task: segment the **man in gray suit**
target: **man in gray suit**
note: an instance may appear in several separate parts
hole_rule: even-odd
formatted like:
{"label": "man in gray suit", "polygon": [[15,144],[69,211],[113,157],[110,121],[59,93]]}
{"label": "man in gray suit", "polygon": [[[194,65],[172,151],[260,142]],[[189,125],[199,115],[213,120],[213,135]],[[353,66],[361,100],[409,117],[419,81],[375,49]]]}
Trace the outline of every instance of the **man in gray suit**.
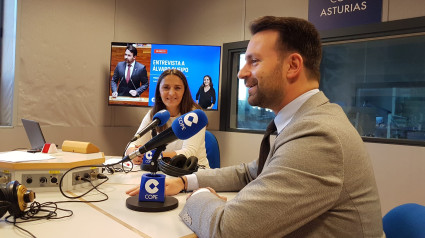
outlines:
{"label": "man in gray suit", "polygon": [[132,45],[128,45],[126,49],[124,57],[125,61],[119,62],[115,68],[114,73],[112,77],[111,84],[112,97],[116,98],[118,96],[128,96],[135,97],[139,96],[147,89],[149,84],[146,67],[142,64],[136,61],[137,53],[137,49]]}
{"label": "man in gray suit", "polygon": [[[246,64],[237,75],[244,80],[249,92],[248,102],[252,105],[272,109],[276,116],[274,120],[277,136],[269,152],[260,153],[260,158],[265,155],[265,160],[256,160],[251,163],[211,170],[203,170],[191,175],[166,180],[166,195],[176,194],[183,190],[195,190],[187,200],[179,217],[200,237],[382,237],[383,232],[380,202],[371,162],[362,140],[339,106],[330,102],[319,89],[321,46],[319,34],[312,24],[302,19],[283,17],[263,17],[254,21],[251,25],[252,36],[246,52]],[[237,195],[228,202],[214,191],[238,191]],[[128,192],[131,196],[138,193],[136,189]]]}

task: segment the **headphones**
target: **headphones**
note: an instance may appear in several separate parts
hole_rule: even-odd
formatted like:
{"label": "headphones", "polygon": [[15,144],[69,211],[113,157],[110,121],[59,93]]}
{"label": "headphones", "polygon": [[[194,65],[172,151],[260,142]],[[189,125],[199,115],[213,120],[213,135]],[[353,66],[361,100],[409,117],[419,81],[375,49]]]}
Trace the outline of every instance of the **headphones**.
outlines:
{"label": "headphones", "polygon": [[198,158],[194,156],[190,156],[189,158],[186,158],[186,156],[182,154],[180,154],[173,157],[174,158],[165,157],[158,162],[158,166],[161,171],[168,175],[178,177],[178,176],[182,176],[196,172],[198,169]]}
{"label": "headphones", "polygon": [[35,193],[33,191],[29,190],[23,185],[22,185],[17,181],[12,181],[6,184],[2,184],[0,188],[0,218],[8,212],[11,215],[15,217],[19,217],[23,215],[28,203],[33,201],[35,197]]}

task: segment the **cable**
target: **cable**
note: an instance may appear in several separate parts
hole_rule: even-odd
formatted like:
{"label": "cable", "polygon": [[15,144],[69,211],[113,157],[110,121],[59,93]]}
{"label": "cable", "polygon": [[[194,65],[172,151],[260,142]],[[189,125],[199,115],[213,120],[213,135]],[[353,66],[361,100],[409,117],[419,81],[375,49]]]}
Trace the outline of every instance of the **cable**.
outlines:
{"label": "cable", "polygon": [[[21,221],[17,221],[16,217],[11,215],[5,217],[5,221],[14,225],[18,229],[32,237],[35,238],[37,237],[29,231],[21,227],[17,224],[40,220],[44,219],[48,220],[57,219],[61,219],[73,216],[73,211],[68,209],[59,208],[57,204],[62,203],[78,202],[85,203],[96,202],[100,202],[108,200],[109,198],[107,194],[99,190],[98,187],[108,181],[109,179],[106,175],[102,174],[96,174],[96,179],[102,179],[105,180],[96,185],[93,184],[90,178],[81,178],[81,180],[85,181],[91,184],[92,188],[86,192],[80,195],[73,197],[68,196],[63,192],[62,188],[63,180],[66,174],[73,170],[78,168],[93,167],[101,167],[103,168],[107,166],[103,165],[94,165],[78,166],[70,169],[64,173],[60,180],[59,185],[59,189],[63,196],[70,199],[75,199],[80,198],[84,196],[94,190],[105,196],[105,198],[98,200],[72,200],[68,201],[46,202],[41,204],[38,202],[34,201],[26,211],[22,215],[18,217]],[[1,201],[0,208],[4,208],[8,209],[13,203],[6,201]],[[69,213],[62,216],[58,216],[58,211],[65,212]],[[13,216],[13,221],[9,220]],[[41,215],[37,214],[44,213]]]}
{"label": "cable", "polygon": [[64,196],[70,199],[75,199],[80,198],[86,195],[92,191],[95,190],[104,195],[105,195],[105,198],[100,200],[94,200],[88,201],[90,200],[70,201],[61,201],[56,203],[73,202],[82,202],[86,203],[91,202],[100,202],[108,200],[108,198],[109,198],[107,194],[99,190],[98,191],[98,187],[104,183],[109,180],[109,178],[105,176],[105,181],[102,182],[97,185],[94,185],[90,179],[86,178],[82,178],[82,180],[90,183],[93,187],[93,188],[82,194],[74,197],[67,196],[66,194],[62,193]]}
{"label": "cable", "polygon": [[82,180],[90,183],[90,184],[94,187],[85,193],[75,197],[73,197],[73,199],[77,198],[81,198],[83,196],[87,194],[93,190],[95,190],[104,195],[105,195],[105,198],[101,200],[91,201],[80,201],[83,202],[99,202],[108,200],[108,198],[109,198],[107,194],[103,192],[98,189],[98,186],[102,185],[104,183],[109,180],[109,178],[105,176],[105,180],[97,185],[94,185],[91,180],[86,178],[82,178]]}
{"label": "cable", "polygon": [[[106,170],[109,174],[113,174],[115,172],[122,172],[126,173],[133,172],[134,165],[132,161],[128,161],[131,163],[131,167],[128,169],[124,166],[124,162],[121,163],[121,168],[117,168],[113,166],[119,164],[119,162],[118,162],[114,164],[108,164],[104,166],[102,166],[102,172]],[[125,153],[127,150],[131,142],[128,142],[126,146],[122,155],[121,160],[126,156]]]}
{"label": "cable", "polygon": [[125,152],[126,152],[131,142],[128,142],[124,150],[122,157],[123,159],[126,155]]}
{"label": "cable", "polygon": [[122,169],[122,170],[124,173],[128,173],[132,171],[134,166],[133,162],[132,161],[128,161],[131,163],[131,169],[130,167],[127,171],[125,168],[124,163],[121,163]]}
{"label": "cable", "polygon": [[78,196],[74,197],[69,196],[64,193],[62,189],[63,180],[67,173],[68,173],[73,170],[78,168],[95,167],[99,168],[100,167],[104,168],[106,166],[104,165],[87,165],[85,166],[78,166],[70,169],[65,172],[61,178],[59,184],[59,189],[62,195],[67,198],[71,199],[75,199],[80,198],[85,195],[89,193],[94,190],[96,190],[105,195],[106,197],[105,199],[93,201],[84,201],[87,202],[97,202],[104,201],[108,199],[108,196],[104,193],[98,190],[97,187],[103,184],[107,181],[110,179],[106,176],[105,175],[105,180],[98,184],[99,185],[94,185],[89,178],[81,178],[82,180],[90,183],[93,187],[86,192]]}
{"label": "cable", "polygon": [[[36,236],[27,230],[17,225],[18,224],[46,219],[48,220],[57,219],[61,219],[73,216],[72,210],[67,209],[59,208],[55,202],[47,202],[41,204],[37,202],[33,202],[30,206],[28,210],[21,216],[17,219],[23,220],[18,222],[16,217],[13,216],[13,221],[10,221],[10,217],[12,217],[12,215],[7,216],[5,219],[6,222],[13,224],[17,228],[31,236],[35,238]],[[58,211],[68,212],[68,214],[62,216],[58,216]],[[44,215],[36,216],[41,212],[47,213]]]}
{"label": "cable", "polygon": [[113,167],[116,165],[120,163],[120,162],[118,162],[114,164],[107,164],[103,166],[102,171],[102,172],[106,171],[110,174],[112,174],[116,172],[122,172],[126,173],[133,172],[137,172],[141,170],[133,170],[134,166],[134,164],[132,161],[128,161],[125,163],[131,163],[131,168],[130,166],[127,170],[126,168],[127,168],[124,164],[124,162],[121,162],[121,167],[122,168],[117,167]]}
{"label": "cable", "polygon": [[[73,215],[73,211],[68,209],[59,208],[57,204],[62,203],[79,202],[83,203],[96,202],[100,202],[108,200],[109,198],[107,194],[99,190],[98,187],[110,179],[105,174],[97,174],[96,178],[105,180],[95,186],[89,178],[82,178],[82,180],[90,183],[93,188],[86,192],[78,196],[74,197],[70,197],[65,195],[61,188],[62,182],[62,178],[59,187],[62,194],[66,197],[72,199],[80,198],[87,194],[93,190],[95,190],[104,195],[105,197],[104,199],[91,201],[87,200],[81,200],[77,201],[73,200],[69,201],[65,201],[49,202],[41,203],[34,201],[23,215],[18,218],[23,221],[17,221],[17,217],[10,215],[5,218],[5,221],[14,225],[15,227],[31,236],[31,237],[36,238],[36,236],[29,231],[21,227],[17,224],[29,222],[36,221],[44,219],[48,220],[59,219],[70,217]],[[8,208],[12,203],[6,201],[0,204],[0,208]],[[66,212],[69,213],[62,216],[58,216],[58,211]],[[69,169],[62,177],[63,178],[67,172],[71,171],[73,169]],[[36,215],[40,213],[45,213],[41,215]],[[13,216],[13,221],[9,220]],[[86,166],[78,166],[81,167],[88,167]]]}
{"label": "cable", "polygon": [[15,227],[26,233],[31,236],[31,237],[36,238],[36,236],[32,234],[32,233],[25,229],[21,227],[16,224],[16,220],[15,216],[13,222],[8,221],[7,218],[11,217],[9,216],[5,218],[5,221],[9,223],[12,223],[14,226]]}
{"label": "cable", "polygon": [[[128,161],[131,163],[131,168],[128,170],[125,169],[124,164],[125,163],[121,163],[122,169],[122,170],[124,173],[128,173],[131,172],[134,166],[133,162],[132,161]],[[122,159],[127,155],[125,154],[131,142],[128,142],[124,150],[122,157]]]}

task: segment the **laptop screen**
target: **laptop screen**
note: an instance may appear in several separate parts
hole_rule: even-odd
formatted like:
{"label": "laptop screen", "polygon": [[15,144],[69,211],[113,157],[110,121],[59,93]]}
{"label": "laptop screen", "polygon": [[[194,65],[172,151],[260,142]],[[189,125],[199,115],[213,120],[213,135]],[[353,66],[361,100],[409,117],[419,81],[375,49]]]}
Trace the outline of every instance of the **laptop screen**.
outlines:
{"label": "laptop screen", "polygon": [[43,147],[46,142],[42,133],[39,123],[35,121],[25,119],[21,119],[32,148],[34,150],[39,150],[41,151]]}

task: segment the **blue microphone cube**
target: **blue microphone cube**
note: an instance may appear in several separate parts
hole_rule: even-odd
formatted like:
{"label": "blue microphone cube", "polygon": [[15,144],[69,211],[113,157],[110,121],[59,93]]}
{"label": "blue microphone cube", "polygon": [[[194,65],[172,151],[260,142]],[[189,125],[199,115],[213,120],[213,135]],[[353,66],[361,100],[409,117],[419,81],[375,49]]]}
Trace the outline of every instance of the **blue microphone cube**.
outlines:
{"label": "blue microphone cube", "polygon": [[142,175],[142,176],[139,195],[139,201],[142,202],[164,202],[165,198],[165,178],[166,176],[162,174],[155,174],[147,173]]}

